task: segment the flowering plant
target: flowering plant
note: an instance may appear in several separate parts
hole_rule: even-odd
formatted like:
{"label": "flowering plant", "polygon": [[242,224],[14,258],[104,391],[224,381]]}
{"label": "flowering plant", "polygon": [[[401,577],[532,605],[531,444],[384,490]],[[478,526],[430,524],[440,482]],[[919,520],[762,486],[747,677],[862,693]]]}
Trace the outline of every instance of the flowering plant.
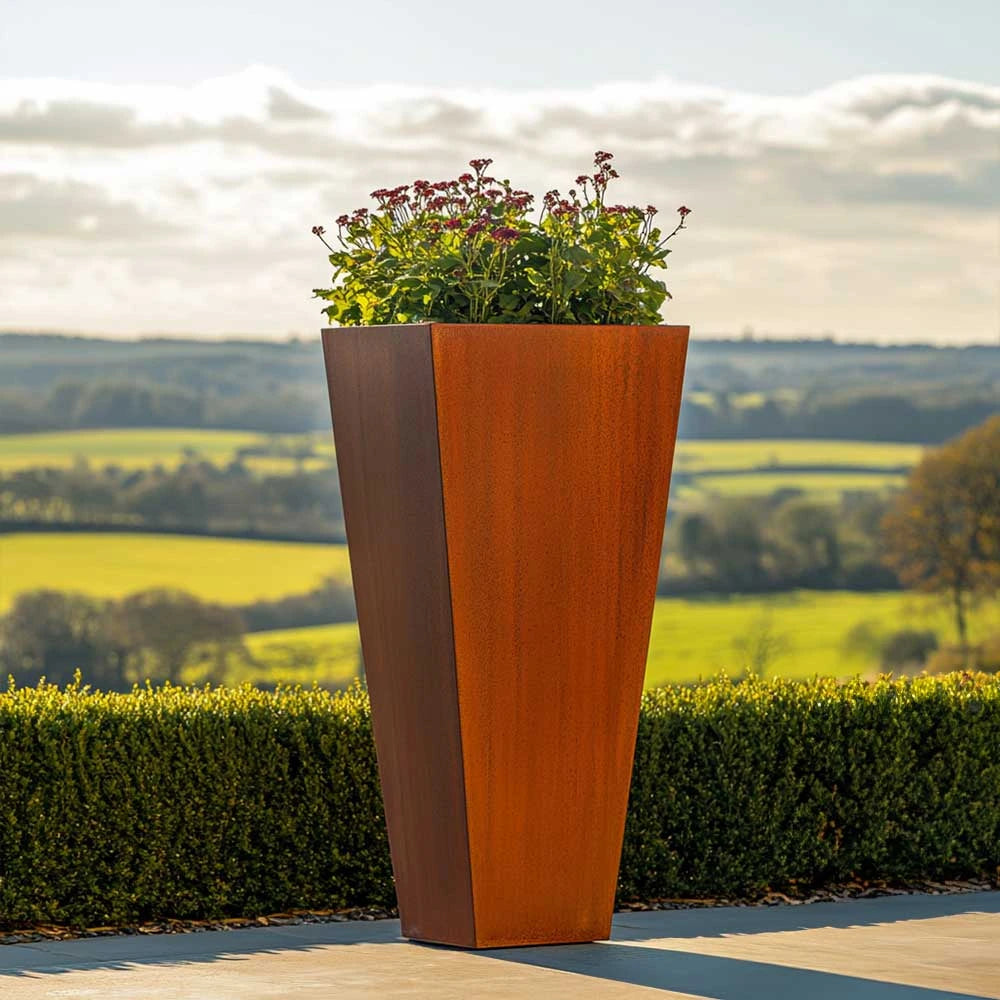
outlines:
{"label": "flowering plant", "polygon": [[609,182],[620,175],[611,165],[612,153],[597,152],[594,159],[594,173],[579,176],[566,198],[554,189],[545,194],[539,220],[528,219],[535,197],[487,174],[492,159],[470,160],[471,170],[452,180],[433,183],[424,180],[372,193],[377,209],[360,208],[337,219],[337,248],[328,243],[321,225],[312,230],[330,251],[329,261],[335,269],[333,288],[315,290],[315,295],[331,304],[323,310],[332,323],[348,326],[422,322],[597,324],[655,324],[660,322],[660,308],[669,294],[664,283],[649,273],[653,267],[664,268],[668,242],[683,227],[690,208],[680,206],[677,226],[666,236],[653,224],[657,209],[605,203]]}

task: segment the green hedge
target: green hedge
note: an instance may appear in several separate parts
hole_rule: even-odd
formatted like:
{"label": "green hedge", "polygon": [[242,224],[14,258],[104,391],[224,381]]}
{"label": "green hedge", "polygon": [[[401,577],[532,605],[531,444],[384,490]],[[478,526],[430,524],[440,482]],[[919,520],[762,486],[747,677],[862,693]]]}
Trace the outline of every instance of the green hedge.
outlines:
{"label": "green hedge", "polygon": [[[284,909],[392,903],[393,891],[366,696],[361,692],[143,690],[125,696],[48,687],[0,692],[0,925],[46,922],[80,925],[265,913]],[[644,697],[619,890],[623,898],[742,894],[854,877],[895,879],[995,874],[1000,863],[1000,679],[957,675],[913,681],[715,684],[650,692]]]}
{"label": "green hedge", "polygon": [[802,685],[785,681],[663,689],[646,693],[641,717],[619,891],[625,898],[733,895],[844,880],[854,877],[895,880],[984,875],[996,876],[1000,867],[1000,676],[954,674],[938,678],[839,684],[828,679]]}
{"label": "green hedge", "polygon": [[90,926],[164,917],[186,918],[267,913],[291,908],[391,902],[394,898],[366,696],[358,690],[338,698],[316,691],[271,694],[247,688],[206,692],[168,688],[125,694],[95,694],[49,687],[0,694],[0,923],[43,921]]}

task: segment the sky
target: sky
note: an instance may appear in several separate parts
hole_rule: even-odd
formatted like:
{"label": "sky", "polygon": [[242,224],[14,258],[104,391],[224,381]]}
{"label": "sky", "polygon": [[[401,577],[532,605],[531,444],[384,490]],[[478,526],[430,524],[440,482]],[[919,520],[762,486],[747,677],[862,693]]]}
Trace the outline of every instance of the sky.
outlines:
{"label": "sky", "polygon": [[494,172],[536,192],[569,186],[599,148],[613,151],[621,179],[616,200],[658,204],[667,225],[682,202],[693,209],[688,229],[672,242],[665,321],[690,324],[694,334],[833,335],[842,340],[1000,343],[1000,19],[995,2],[711,2],[680,5],[644,0],[566,5],[520,0],[479,8],[449,0],[423,5],[377,0],[348,4],[299,0],[171,4],[0,0],[0,329],[68,330],[124,336],[150,334],[313,336],[324,321],[310,290],[329,283],[329,265],[309,229],[367,202],[370,190],[415,179],[454,177],[473,156],[493,156]]}

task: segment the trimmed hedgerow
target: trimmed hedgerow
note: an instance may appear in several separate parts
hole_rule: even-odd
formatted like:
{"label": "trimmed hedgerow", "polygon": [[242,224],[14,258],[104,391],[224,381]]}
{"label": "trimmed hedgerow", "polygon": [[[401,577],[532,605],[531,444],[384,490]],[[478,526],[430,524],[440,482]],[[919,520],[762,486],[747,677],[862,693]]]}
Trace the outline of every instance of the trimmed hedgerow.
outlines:
{"label": "trimmed hedgerow", "polygon": [[[148,919],[250,915],[294,908],[392,904],[393,890],[366,695],[359,688],[337,696],[318,691],[146,689],[126,695],[43,687],[0,692],[0,926],[42,921],[75,925],[126,924]],[[644,698],[620,879],[621,898],[744,894],[856,877],[898,879],[995,874],[1000,863],[1000,679],[955,675],[945,678],[851,683],[727,682],[649,692]]]}
{"label": "trimmed hedgerow", "polygon": [[11,924],[38,921],[81,925],[124,924],[139,920],[267,913],[293,907],[391,903],[394,897],[367,700],[359,689],[335,698],[322,691],[261,692],[251,688],[205,691],[167,687],[124,694],[96,694],[49,686],[0,694],[0,922]]}
{"label": "trimmed hedgerow", "polygon": [[853,877],[892,880],[998,874],[1000,863],[1000,678],[958,673],[944,677],[838,684],[834,681],[722,683],[646,692],[640,723],[619,889],[624,898],[756,894],[764,889],[842,881]]}

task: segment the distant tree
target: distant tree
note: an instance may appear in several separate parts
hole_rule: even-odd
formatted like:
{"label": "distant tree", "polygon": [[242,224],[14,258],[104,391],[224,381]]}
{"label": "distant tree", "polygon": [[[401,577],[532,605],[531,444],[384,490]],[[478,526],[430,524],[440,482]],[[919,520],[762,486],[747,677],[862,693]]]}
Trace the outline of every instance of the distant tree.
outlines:
{"label": "distant tree", "polygon": [[121,687],[123,683],[122,669],[124,650],[114,642],[107,630],[107,603],[81,594],[40,590],[19,594],[9,612],[0,621],[0,675],[12,674],[19,683],[27,685],[35,684],[43,677],[53,683],[68,684],[78,668],[85,682],[104,689]]}
{"label": "distant tree", "polygon": [[183,669],[197,648],[202,660],[214,665],[209,679],[221,681],[227,656],[232,653],[246,654],[242,641],[244,626],[240,615],[232,608],[204,602],[189,593],[170,589],[152,589],[130,595],[115,604],[111,611],[111,636],[129,651],[129,672],[132,679],[138,681],[147,678],[160,681],[181,682]]}
{"label": "distant tree", "polygon": [[261,600],[236,608],[249,632],[305,627],[355,621],[357,617],[351,583],[335,577],[327,577],[322,580],[317,588],[305,593],[288,595],[270,600]]}
{"label": "distant tree", "polygon": [[711,519],[703,513],[696,512],[682,516],[679,527],[679,542],[680,554],[690,574],[696,576],[713,572],[719,552],[719,538]]}
{"label": "distant tree", "polygon": [[803,499],[796,498],[784,503],[776,512],[773,519],[773,529],[778,548],[778,555],[783,574],[804,584],[833,585],[841,566],[841,555],[835,513],[831,507]]}
{"label": "distant tree", "polygon": [[0,434],[35,431],[52,424],[44,414],[36,395],[15,387],[0,388]]}
{"label": "distant tree", "polygon": [[742,411],[740,423],[740,436],[751,438],[774,438],[785,437],[790,431],[788,420],[781,406],[772,398],[768,398],[759,405],[748,407]]}
{"label": "distant tree", "polygon": [[734,640],[733,645],[742,662],[741,677],[763,679],[774,662],[788,651],[790,647],[786,637],[775,632],[769,615],[763,615],[751,623],[746,633]]}
{"label": "distant tree", "polygon": [[69,426],[73,422],[79,402],[86,389],[86,383],[76,380],[57,382],[49,392],[46,403],[48,409],[61,426]]}
{"label": "distant tree", "polygon": [[716,563],[718,576],[725,589],[738,592],[754,592],[766,585],[768,576],[765,565],[767,550],[763,529],[764,510],[761,504],[750,499],[741,498],[727,501],[721,505],[716,514],[719,543]]}
{"label": "distant tree", "polygon": [[197,468],[185,468],[175,473],[147,479],[142,486],[133,490],[130,499],[130,509],[150,522],[158,524],[204,524],[208,519],[210,512],[206,496],[205,482]]}
{"label": "distant tree", "polygon": [[978,598],[995,593],[1000,585],[1000,414],[948,444],[930,452],[912,472],[906,487],[882,523],[887,561],[906,586],[946,596],[952,609],[961,647],[968,650],[967,616],[971,604]]}
{"label": "distant tree", "polygon": [[919,667],[925,664],[929,656],[939,648],[936,634],[931,630],[903,629],[890,634],[884,641],[880,652],[882,667],[887,670],[897,670],[909,667]]}

